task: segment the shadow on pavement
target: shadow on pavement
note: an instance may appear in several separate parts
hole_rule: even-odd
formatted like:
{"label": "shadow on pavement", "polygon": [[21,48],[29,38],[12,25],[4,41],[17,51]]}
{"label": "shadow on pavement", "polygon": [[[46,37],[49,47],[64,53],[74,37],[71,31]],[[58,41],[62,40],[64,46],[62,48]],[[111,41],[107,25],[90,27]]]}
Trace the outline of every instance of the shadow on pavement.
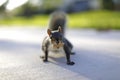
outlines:
{"label": "shadow on pavement", "polygon": [[76,49],[76,53],[75,55],[71,55],[71,60],[75,62],[76,64],[73,66],[66,65],[66,58],[64,57],[57,58],[51,57],[49,57],[55,61],[56,62],[51,62],[54,64],[66,69],[78,74],[78,76],[83,76],[89,79],[90,80],[119,80],[120,78],[119,73],[120,75],[120,58],[116,57],[118,56],[113,56],[106,54],[106,52],[104,52],[104,53],[99,51],[98,53],[98,51],[86,50],[83,49],[79,50],[81,49]]}

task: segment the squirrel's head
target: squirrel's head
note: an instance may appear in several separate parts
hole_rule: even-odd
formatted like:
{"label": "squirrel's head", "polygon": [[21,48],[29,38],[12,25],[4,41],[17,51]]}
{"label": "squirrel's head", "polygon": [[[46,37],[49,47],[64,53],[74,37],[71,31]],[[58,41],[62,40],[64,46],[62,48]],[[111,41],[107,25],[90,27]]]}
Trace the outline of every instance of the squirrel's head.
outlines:
{"label": "squirrel's head", "polygon": [[48,28],[47,32],[51,40],[51,44],[52,43],[54,48],[59,48],[63,46],[64,45],[63,40],[62,30],[60,26],[58,29],[59,30],[52,31],[49,29]]}

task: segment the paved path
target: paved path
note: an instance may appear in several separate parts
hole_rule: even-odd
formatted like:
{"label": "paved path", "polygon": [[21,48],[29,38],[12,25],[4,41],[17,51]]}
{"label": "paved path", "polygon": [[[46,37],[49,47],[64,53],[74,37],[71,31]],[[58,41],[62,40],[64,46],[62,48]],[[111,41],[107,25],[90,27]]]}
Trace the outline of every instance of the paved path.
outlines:
{"label": "paved path", "polygon": [[34,28],[0,28],[0,80],[120,80],[120,32],[118,31],[99,32],[92,30],[67,30],[66,35],[69,40],[74,44],[74,50],[76,54],[71,56],[71,58],[76,64],[73,66],[69,66],[65,64],[66,60],[64,54],[50,54],[49,62],[47,63],[43,63],[41,59],[39,57],[42,53],[40,47],[41,49],[41,43],[43,38],[46,34],[46,29]]}

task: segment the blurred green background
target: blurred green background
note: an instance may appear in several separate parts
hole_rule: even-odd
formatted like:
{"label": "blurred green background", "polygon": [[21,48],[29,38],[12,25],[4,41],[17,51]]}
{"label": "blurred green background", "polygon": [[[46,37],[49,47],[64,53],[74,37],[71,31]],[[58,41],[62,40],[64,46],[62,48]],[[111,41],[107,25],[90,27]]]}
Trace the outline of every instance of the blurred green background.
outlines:
{"label": "blurred green background", "polygon": [[48,26],[49,19],[49,15],[54,11],[59,10],[65,11],[68,15],[68,27],[73,28],[91,28],[99,30],[109,30],[111,29],[120,30],[120,0],[0,0],[0,26],[6,26],[10,27],[15,26],[24,26],[22,27],[29,26],[40,27],[44,27]]}

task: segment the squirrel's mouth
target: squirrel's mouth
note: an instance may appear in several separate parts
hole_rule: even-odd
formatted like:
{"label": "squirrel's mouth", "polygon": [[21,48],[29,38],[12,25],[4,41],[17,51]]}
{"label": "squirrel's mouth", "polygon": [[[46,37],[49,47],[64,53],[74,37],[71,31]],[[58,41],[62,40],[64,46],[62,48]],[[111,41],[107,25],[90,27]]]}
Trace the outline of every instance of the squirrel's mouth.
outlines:
{"label": "squirrel's mouth", "polygon": [[63,47],[64,43],[60,43],[58,44],[54,44],[53,47],[59,49],[61,47]]}
{"label": "squirrel's mouth", "polygon": [[60,47],[57,47],[58,50]]}
{"label": "squirrel's mouth", "polygon": [[62,46],[57,45],[53,45],[54,48],[58,49]]}

